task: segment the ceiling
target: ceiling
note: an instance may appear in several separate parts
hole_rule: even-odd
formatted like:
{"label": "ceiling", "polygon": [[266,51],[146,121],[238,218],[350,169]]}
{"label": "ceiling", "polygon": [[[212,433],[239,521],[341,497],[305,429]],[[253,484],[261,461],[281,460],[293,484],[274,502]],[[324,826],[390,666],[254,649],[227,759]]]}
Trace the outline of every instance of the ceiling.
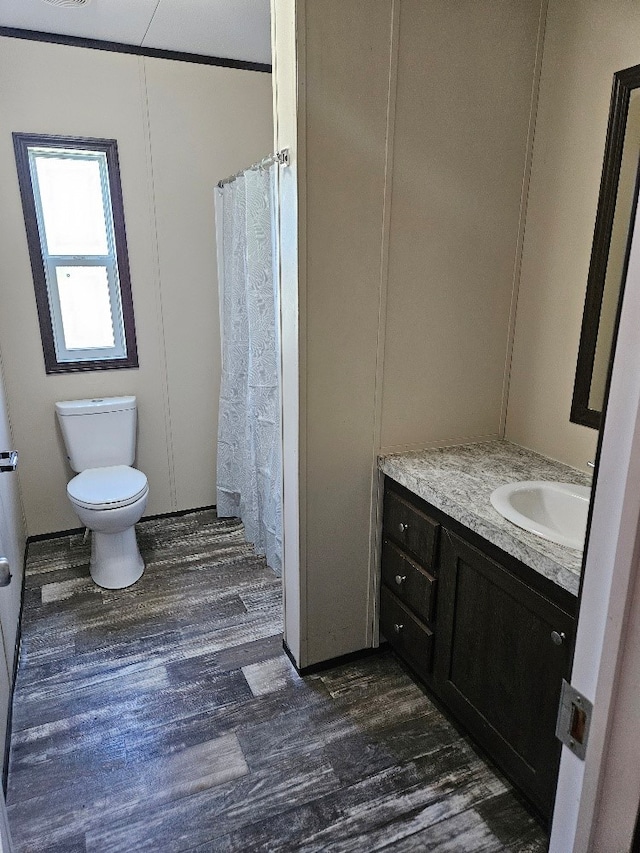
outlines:
{"label": "ceiling", "polygon": [[51,5],[43,0],[0,0],[0,26],[40,31],[57,34],[125,43],[148,48],[156,48],[271,64],[270,31],[270,0],[90,0],[86,4],[73,7]]}

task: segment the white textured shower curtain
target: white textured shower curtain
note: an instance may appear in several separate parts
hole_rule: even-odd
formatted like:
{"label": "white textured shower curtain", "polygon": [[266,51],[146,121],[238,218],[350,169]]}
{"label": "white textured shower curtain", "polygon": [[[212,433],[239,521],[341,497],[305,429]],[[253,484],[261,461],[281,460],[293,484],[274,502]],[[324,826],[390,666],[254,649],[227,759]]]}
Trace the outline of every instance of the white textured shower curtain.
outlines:
{"label": "white textured shower curtain", "polygon": [[234,180],[216,189],[216,221],[221,324],[222,366],[218,431],[217,484],[217,515],[241,517],[247,540],[254,544],[257,553],[266,555],[268,565],[280,572],[282,559],[282,453],[280,419],[280,370],[278,306],[276,187],[278,165],[248,170]]}

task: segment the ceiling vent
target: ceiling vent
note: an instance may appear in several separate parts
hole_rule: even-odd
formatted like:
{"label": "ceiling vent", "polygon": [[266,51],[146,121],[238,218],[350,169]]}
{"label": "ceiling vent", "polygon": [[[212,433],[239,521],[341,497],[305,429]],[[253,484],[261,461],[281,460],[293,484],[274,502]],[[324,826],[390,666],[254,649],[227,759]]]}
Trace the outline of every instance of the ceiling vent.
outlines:
{"label": "ceiling vent", "polygon": [[50,5],[57,7],[72,8],[74,7],[79,8],[87,5],[91,0],[42,0]]}

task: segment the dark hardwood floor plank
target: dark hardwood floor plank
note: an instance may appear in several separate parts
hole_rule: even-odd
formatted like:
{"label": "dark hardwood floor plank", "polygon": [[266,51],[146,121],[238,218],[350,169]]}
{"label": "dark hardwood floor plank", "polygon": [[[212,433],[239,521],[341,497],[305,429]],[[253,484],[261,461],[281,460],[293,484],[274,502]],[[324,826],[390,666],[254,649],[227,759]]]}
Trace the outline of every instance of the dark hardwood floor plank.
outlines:
{"label": "dark hardwood floor plank", "polygon": [[299,684],[301,680],[295,669],[287,657],[280,652],[279,656],[242,666],[243,674],[248,683],[253,695],[257,697],[278,691],[290,685],[294,686]]}
{"label": "dark hardwood floor plank", "polygon": [[267,613],[255,614],[243,613],[232,619],[201,627],[200,633],[195,626],[190,624],[178,632],[165,632],[160,635],[129,641],[113,642],[105,661],[105,649],[95,649],[79,655],[74,654],[66,663],[58,657],[39,668],[34,664],[26,678],[25,690],[40,690],[48,687],[60,691],[74,688],[74,682],[91,680],[122,667],[141,667],[188,660],[203,653],[214,654],[263,639],[267,640],[280,632],[281,615],[278,610]]}
{"label": "dark hardwood floor plank", "polygon": [[116,818],[87,833],[87,849],[91,852],[108,850],[112,853],[124,853],[134,849],[140,853],[154,853],[160,849],[165,853],[177,853],[199,844],[211,843],[223,835],[227,828],[240,827],[258,818],[264,822],[270,823],[296,799],[306,803],[336,788],[337,781],[320,755],[305,756],[287,756],[274,767],[277,772],[270,775],[250,773],[231,786],[210,796],[197,795],[154,808],[146,804],[133,819]]}
{"label": "dark hardwood floor plank", "polygon": [[[67,727],[54,733],[47,730],[47,726],[40,727],[41,737],[37,740],[29,739],[28,754],[41,756],[42,762],[38,776],[38,788],[29,790],[29,796],[45,793],[57,781],[66,784],[73,780],[79,765],[86,764],[89,755],[93,766],[116,770],[114,747],[106,749],[108,744],[121,743],[126,765],[130,770],[151,757],[147,749],[139,747],[136,733],[142,728],[152,727],[162,737],[165,732],[172,733],[177,722],[191,717],[195,711],[205,715],[208,709],[223,709],[227,703],[240,703],[252,694],[240,672],[202,679],[196,682],[172,684],[162,667],[145,671],[146,680],[135,686],[118,684],[123,679],[112,679],[104,690],[90,692],[79,704],[85,709],[79,726]],[[87,748],[94,739],[92,727],[102,728],[103,721],[96,721],[96,710],[101,710],[104,721],[118,720],[117,730],[88,752]],[[23,775],[31,776],[31,766],[19,763],[25,752],[24,748],[17,753],[13,768],[15,786],[24,792]],[[156,748],[155,755],[169,754],[173,749],[160,750]],[[70,751],[64,747],[71,741],[74,748]],[[211,735],[211,725],[208,732],[204,732],[202,736]],[[99,756],[102,761],[100,766],[97,762]]]}
{"label": "dark hardwood floor plank", "polygon": [[89,545],[78,535],[31,543],[27,563],[22,645],[15,692],[7,803],[17,853],[185,853],[189,851],[324,851],[358,853],[367,850],[506,851],[537,853],[545,848],[545,834],[506,784],[437,709],[389,651],[302,678],[282,651],[282,582],[244,540],[242,526],[236,519],[218,519],[211,510],[140,523],[137,534],[147,567],[142,579],[130,589],[108,591],[94,586],[88,573]]}
{"label": "dark hardwood floor plank", "polygon": [[428,761],[411,762],[400,768],[393,766],[371,775],[348,787],[341,787],[308,803],[298,804],[267,822],[259,821],[243,826],[213,843],[212,850],[267,850],[279,851],[292,850],[318,851],[331,850],[360,851],[366,838],[367,850],[376,848],[372,845],[385,843],[391,835],[399,837],[402,822],[424,812],[422,819],[424,825],[431,821],[436,822],[449,814],[455,814],[478,797],[478,789],[485,791],[487,784],[492,785],[491,792],[504,790],[504,784],[490,773],[483,762],[461,743],[441,747]]}

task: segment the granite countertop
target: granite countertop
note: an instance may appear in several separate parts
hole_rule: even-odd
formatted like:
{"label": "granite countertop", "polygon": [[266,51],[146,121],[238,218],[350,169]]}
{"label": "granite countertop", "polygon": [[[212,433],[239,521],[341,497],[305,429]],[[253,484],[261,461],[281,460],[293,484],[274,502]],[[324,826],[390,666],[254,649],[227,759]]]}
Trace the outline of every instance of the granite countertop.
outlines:
{"label": "granite countertop", "polygon": [[496,488],[506,483],[527,480],[552,480],[590,486],[590,476],[585,473],[503,440],[379,456],[379,468],[385,474],[434,506],[571,593],[578,594],[582,560],[582,552],[550,542],[518,527],[501,516],[490,503],[490,494]]}

